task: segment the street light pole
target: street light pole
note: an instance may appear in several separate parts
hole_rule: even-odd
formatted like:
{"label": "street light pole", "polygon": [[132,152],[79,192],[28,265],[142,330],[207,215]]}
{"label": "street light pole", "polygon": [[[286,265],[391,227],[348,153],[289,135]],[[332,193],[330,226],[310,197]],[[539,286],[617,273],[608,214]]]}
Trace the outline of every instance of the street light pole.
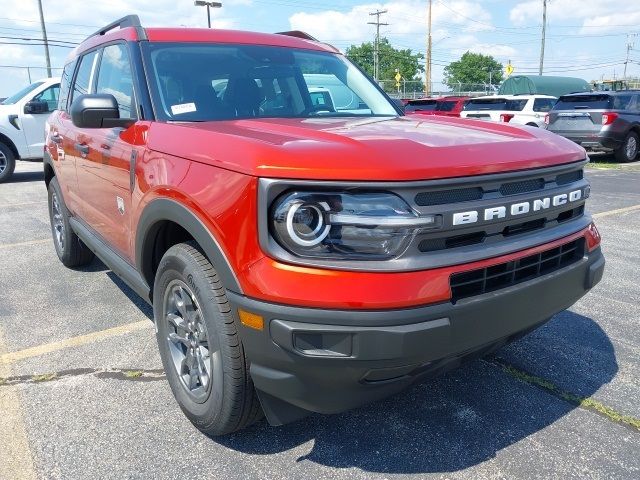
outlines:
{"label": "street light pole", "polygon": [[207,10],[207,14],[208,28],[211,28],[211,21],[210,8],[221,8],[223,3],[210,1],[200,0],[195,0],[194,3],[195,6],[206,6]]}

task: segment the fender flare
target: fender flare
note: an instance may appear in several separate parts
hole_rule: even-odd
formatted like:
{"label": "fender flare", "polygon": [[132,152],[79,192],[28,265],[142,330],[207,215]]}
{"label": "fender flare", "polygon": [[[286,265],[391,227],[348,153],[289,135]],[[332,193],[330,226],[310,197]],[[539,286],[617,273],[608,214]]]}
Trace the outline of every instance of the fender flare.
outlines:
{"label": "fender flare", "polygon": [[146,280],[150,280],[150,285],[153,285],[153,278],[149,278],[153,269],[153,248],[145,248],[151,238],[155,237],[162,222],[169,221],[176,223],[186,230],[199,245],[220,276],[223,286],[227,289],[237,293],[242,293],[239,281],[220,245],[214,236],[193,212],[178,202],[170,199],[161,198],[151,201],[144,209],[137,224],[135,243],[135,257],[138,270]]}

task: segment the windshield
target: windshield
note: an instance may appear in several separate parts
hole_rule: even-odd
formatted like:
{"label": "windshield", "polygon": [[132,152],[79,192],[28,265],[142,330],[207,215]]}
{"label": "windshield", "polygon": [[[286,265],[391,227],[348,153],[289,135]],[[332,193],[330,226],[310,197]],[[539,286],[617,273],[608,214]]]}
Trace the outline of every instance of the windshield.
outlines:
{"label": "windshield", "polygon": [[36,82],[24,88],[18,92],[2,101],[1,105],[12,105],[16,103],[29,93],[44,83],[45,82]]}
{"label": "windshield", "polygon": [[248,118],[292,118],[354,116],[398,116],[397,110],[365,75],[341,55],[307,50],[254,45],[164,43],[151,43],[145,46],[145,59],[152,71],[151,90],[157,117],[170,121],[203,121]]}
{"label": "windshield", "polygon": [[405,107],[405,112],[420,111],[432,111],[436,110],[437,104],[438,102],[435,100],[418,100],[414,101],[410,101]]}
{"label": "windshield", "polygon": [[494,98],[471,99],[464,105],[463,110],[467,111],[482,110],[506,110],[507,108],[508,100],[505,98],[501,98],[498,97]]}
{"label": "windshield", "polygon": [[553,108],[553,110],[567,110],[588,109],[599,110],[612,108],[610,106],[610,95],[594,94],[596,95],[580,95],[564,96],[560,98]]}

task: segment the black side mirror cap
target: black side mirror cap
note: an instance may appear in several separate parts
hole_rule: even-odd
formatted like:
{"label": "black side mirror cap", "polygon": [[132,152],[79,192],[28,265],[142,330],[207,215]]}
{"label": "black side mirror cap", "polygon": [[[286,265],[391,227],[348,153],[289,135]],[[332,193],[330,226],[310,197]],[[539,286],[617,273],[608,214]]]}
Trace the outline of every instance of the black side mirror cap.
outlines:
{"label": "black side mirror cap", "polygon": [[111,94],[83,94],[74,99],[71,105],[70,112],[72,123],[79,128],[111,128],[120,127],[127,128],[136,122],[132,119],[121,119],[119,116],[119,110],[116,98]]}
{"label": "black side mirror cap", "polygon": [[24,114],[40,114],[49,112],[49,107],[47,102],[42,100],[31,100],[25,104],[24,109]]}

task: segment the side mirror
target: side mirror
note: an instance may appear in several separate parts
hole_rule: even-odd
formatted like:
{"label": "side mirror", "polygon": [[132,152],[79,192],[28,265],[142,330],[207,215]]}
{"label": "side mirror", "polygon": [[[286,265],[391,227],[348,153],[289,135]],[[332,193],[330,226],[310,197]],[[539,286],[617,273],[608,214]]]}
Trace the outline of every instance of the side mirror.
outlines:
{"label": "side mirror", "polygon": [[24,109],[24,114],[40,114],[49,112],[49,107],[47,102],[42,100],[31,100],[25,104]]}
{"label": "side mirror", "polygon": [[77,97],[72,101],[70,112],[72,123],[79,128],[111,128],[120,127],[127,128],[136,121],[132,119],[121,119],[119,115],[119,110],[117,102],[114,96],[110,94],[85,94]]}

